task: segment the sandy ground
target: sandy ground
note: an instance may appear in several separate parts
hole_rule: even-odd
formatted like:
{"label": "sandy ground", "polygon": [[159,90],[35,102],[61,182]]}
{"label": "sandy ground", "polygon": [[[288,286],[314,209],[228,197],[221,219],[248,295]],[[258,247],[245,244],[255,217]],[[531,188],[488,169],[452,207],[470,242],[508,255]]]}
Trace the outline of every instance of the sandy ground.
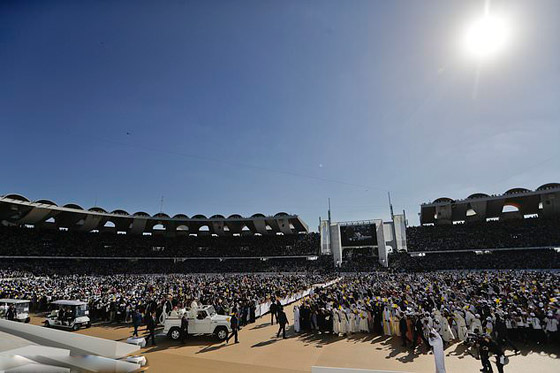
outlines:
{"label": "sandy ground", "polygon": [[[395,338],[380,337],[367,334],[356,334],[348,338],[314,334],[296,335],[290,325],[286,340],[276,338],[277,325],[271,326],[269,316],[265,317],[242,329],[239,334],[240,344],[217,343],[211,336],[194,336],[184,345],[169,340],[164,336],[159,336],[155,347],[149,346],[141,350],[148,360],[149,372],[198,372],[202,373],[227,372],[241,372],[245,373],[258,372],[283,373],[310,372],[312,366],[390,370],[402,372],[435,372],[433,356],[422,350],[415,353],[400,347],[400,341]],[[516,356],[509,350],[510,364],[505,367],[506,373],[560,373],[559,349],[545,349],[546,352],[534,352],[529,348],[525,348],[520,355]],[[481,367],[480,362],[466,352],[464,347],[455,344],[446,349],[446,364],[447,372],[478,372]],[[132,327],[113,325],[98,325],[79,331],[79,333],[115,340],[125,341],[132,333]],[[287,313],[291,324],[292,308],[288,306]],[[34,318],[33,323],[41,322],[40,318]]]}

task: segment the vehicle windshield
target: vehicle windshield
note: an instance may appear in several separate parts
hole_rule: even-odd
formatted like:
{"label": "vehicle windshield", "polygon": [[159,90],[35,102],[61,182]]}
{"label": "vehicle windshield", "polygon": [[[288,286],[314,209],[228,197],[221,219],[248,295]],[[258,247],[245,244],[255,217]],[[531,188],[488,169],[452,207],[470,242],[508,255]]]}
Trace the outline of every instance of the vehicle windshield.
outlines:
{"label": "vehicle windshield", "polygon": [[29,304],[27,303],[19,303],[15,305],[15,308],[17,312],[28,312],[29,310]]}
{"label": "vehicle windshield", "polygon": [[216,313],[216,312],[213,306],[209,306],[206,310],[209,316],[210,315],[212,318]]}
{"label": "vehicle windshield", "polygon": [[88,310],[88,305],[79,305],[81,306],[76,306],[75,311],[76,318],[77,317],[79,317],[84,316],[88,314],[86,311]]}

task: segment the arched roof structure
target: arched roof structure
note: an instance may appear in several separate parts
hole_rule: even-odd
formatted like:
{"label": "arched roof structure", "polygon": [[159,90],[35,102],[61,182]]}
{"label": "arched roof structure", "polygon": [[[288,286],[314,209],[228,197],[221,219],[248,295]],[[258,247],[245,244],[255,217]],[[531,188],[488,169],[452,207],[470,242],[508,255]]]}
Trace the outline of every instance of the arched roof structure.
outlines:
{"label": "arched roof structure", "polygon": [[[214,215],[209,218],[201,214],[195,215],[191,218],[184,214],[177,214],[172,217],[164,213],[158,213],[152,216],[146,212],[140,211],[132,215],[123,209],[118,209],[108,212],[102,208],[97,206],[86,209],[76,204],[71,203],[60,206],[49,200],[38,200],[34,202],[19,194],[8,194],[0,198],[0,224],[15,225],[34,225],[38,227],[67,228],[71,230],[88,231],[99,230],[111,232],[123,231],[129,234],[140,234],[151,231],[155,225],[161,224],[167,227],[165,234],[173,234],[177,232],[177,227],[187,227],[189,232],[198,232],[201,227],[208,227],[210,234],[221,235],[230,235],[241,232],[243,226],[247,226],[252,234],[271,234],[282,233],[286,234],[308,232],[308,226],[299,216],[281,212],[269,217],[259,213],[247,218],[237,214],[233,214],[228,217],[218,214]],[[105,227],[106,222],[112,222],[111,227]]]}
{"label": "arched roof structure", "polygon": [[[439,198],[430,203],[421,204],[420,219],[421,224],[449,224],[459,221],[471,222],[484,221],[489,218],[522,218],[526,216],[560,216],[560,183],[547,183],[533,191],[526,188],[511,188],[501,195],[490,195],[483,193],[474,193],[463,199],[453,199],[445,197]],[[503,206],[514,206],[519,209],[514,215]]]}
{"label": "arched roof structure", "polygon": [[537,191],[547,190],[549,189],[560,188],[560,183],[550,183],[542,185],[535,190]]}
{"label": "arched roof structure", "polygon": [[454,201],[450,198],[446,197],[440,197],[433,201],[433,203],[439,203],[452,202]]}
{"label": "arched roof structure", "polygon": [[531,190],[524,188],[513,188],[508,190],[503,194],[506,195],[517,194],[531,192]]}
{"label": "arched roof structure", "polygon": [[473,199],[484,198],[489,197],[489,195],[484,193],[474,193],[467,197],[467,199]]}
{"label": "arched roof structure", "polygon": [[43,204],[56,206],[58,205],[54,202],[50,200],[42,199],[43,200],[38,200],[34,202],[38,204]]}
{"label": "arched roof structure", "polygon": [[23,196],[24,195],[12,193],[4,196],[2,197],[5,198],[10,199],[23,201],[30,202],[30,200]]}

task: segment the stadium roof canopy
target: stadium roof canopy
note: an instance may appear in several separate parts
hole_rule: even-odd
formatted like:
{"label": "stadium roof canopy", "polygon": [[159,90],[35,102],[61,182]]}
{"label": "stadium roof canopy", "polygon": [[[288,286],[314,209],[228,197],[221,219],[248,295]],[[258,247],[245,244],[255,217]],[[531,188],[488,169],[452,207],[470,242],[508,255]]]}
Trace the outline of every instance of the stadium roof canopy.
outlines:
{"label": "stadium roof canopy", "polygon": [[120,209],[109,212],[99,207],[94,207],[87,209],[75,204],[68,204],[60,206],[49,200],[38,200],[34,202],[19,194],[9,194],[0,197],[0,223],[4,225],[19,226],[33,226],[37,228],[54,229],[65,229],[79,231],[93,231],[135,234],[139,235],[149,233],[174,235],[179,234],[185,234],[229,236],[235,234],[294,234],[302,232],[308,233],[308,225],[298,216],[281,212],[271,216],[256,214],[250,217],[243,217],[237,214],[232,215],[226,218],[222,215],[214,215],[208,218],[203,215],[196,215],[190,218],[186,215],[179,214],[172,217],[163,213],[159,213],[152,216],[144,212],[130,213]]}
{"label": "stadium roof canopy", "polygon": [[487,219],[520,218],[530,215],[547,216],[560,216],[560,183],[549,183],[539,187],[534,191],[524,188],[512,188],[499,195],[490,195],[483,193],[474,193],[464,199],[455,200],[445,197],[436,198],[432,203],[421,204],[420,220],[421,224],[448,224],[461,221],[468,222],[483,221]]}

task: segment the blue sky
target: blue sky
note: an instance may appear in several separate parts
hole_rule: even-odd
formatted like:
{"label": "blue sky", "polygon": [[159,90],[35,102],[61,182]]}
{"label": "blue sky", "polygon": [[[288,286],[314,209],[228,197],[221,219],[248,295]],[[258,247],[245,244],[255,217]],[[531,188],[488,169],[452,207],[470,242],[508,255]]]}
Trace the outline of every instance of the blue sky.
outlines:
{"label": "blue sky", "polygon": [[320,216],[325,217],[328,196],[332,199],[333,217],[339,221],[388,217],[387,190],[391,191],[396,211],[406,209],[411,224],[418,224],[419,204],[443,196],[462,198],[474,192],[500,193],[512,187],[536,188],[541,184],[560,181],[560,1],[492,1],[492,8],[510,17],[513,33],[511,46],[502,55],[481,65],[463,53],[460,42],[466,23],[483,11],[483,1],[256,1],[4,1],[0,2],[0,194],[18,192],[32,199],[49,198],[60,204],[73,202],[88,208],[96,204],[107,209],[158,212],[164,195],[164,213],[210,214],[297,213],[315,230]]}

